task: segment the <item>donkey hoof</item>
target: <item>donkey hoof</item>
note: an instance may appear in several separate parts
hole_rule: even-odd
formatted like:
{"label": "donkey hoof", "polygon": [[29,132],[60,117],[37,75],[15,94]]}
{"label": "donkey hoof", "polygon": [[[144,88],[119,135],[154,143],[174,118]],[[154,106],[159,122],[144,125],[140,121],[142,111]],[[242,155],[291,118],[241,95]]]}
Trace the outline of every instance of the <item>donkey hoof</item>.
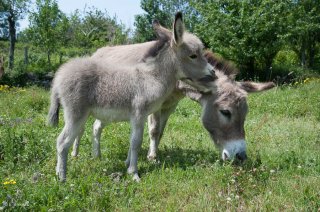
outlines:
{"label": "donkey hoof", "polygon": [[56,173],[58,180],[62,183],[66,182],[66,175],[63,174],[59,172],[56,172]]}
{"label": "donkey hoof", "polygon": [[59,176],[59,180],[61,183],[65,183],[66,182],[66,178],[60,178]]}
{"label": "donkey hoof", "polygon": [[140,178],[138,174],[139,173],[135,173],[133,176],[132,180],[133,178],[133,182],[134,181],[138,183],[142,180]]}
{"label": "donkey hoof", "polygon": [[157,157],[156,156],[155,154],[151,154],[147,156],[148,160],[151,162],[155,162]]}
{"label": "donkey hoof", "polygon": [[71,155],[72,157],[76,158],[78,155],[78,153],[76,152],[72,152]]}

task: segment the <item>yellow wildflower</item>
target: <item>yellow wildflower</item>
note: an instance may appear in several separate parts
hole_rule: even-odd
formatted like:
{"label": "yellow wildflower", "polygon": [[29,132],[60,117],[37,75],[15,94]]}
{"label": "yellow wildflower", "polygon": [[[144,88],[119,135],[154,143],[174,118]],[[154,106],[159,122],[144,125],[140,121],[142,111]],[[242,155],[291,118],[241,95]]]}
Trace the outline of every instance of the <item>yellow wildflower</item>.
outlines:
{"label": "yellow wildflower", "polygon": [[9,90],[9,86],[7,85],[0,85],[0,91],[8,91]]}
{"label": "yellow wildflower", "polygon": [[310,79],[308,78],[307,77],[304,81],[304,83],[308,83]]}
{"label": "yellow wildflower", "polygon": [[4,183],[3,181],[3,185],[12,185],[16,184],[16,181],[12,179],[12,180],[7,179]]}

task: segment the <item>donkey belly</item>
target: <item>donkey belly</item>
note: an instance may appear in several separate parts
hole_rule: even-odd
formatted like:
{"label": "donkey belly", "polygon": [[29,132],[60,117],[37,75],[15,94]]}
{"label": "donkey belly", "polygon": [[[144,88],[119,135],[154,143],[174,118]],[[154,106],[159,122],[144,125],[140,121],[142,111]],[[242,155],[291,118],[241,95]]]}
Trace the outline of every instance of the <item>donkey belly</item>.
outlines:
{"label": "donkey belly", "polygon": [[100,120],[106,123],[117,122],[125,121],[129,121],[130,119],[130,113],[128,109],[118,109],[112,108],[108,109],[104,108],[93,108],[91,112],[91,113],[95,118]]}

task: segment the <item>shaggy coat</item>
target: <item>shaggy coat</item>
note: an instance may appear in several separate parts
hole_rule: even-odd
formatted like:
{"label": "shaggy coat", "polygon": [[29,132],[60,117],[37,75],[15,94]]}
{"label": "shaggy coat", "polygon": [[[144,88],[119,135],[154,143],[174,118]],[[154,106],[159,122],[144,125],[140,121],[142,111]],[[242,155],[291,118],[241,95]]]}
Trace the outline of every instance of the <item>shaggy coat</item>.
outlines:
{"label": "shaggy coat", "polygon": [[[175,88],[171,94],[162,105],[161,109],[148,116],[148,122],[150,142],[150,146],[147,159],[152,160],[156,159],[157,152],[160,140],[163,134],[168,118],[174,111],[180,100],[186,96],[199,103],[202,108],[202,115],[201,119],[204,127],[209,133],[215,144],[221,152],[221,157],[223,160],[234,159],[241,161],[247,159],[244,124],[248,109],[247,100],[247,93],[263,91],[273,88],[275,84],[271,82],[264,83],[244,82],[236,82],[235,78],[238,71],[234,64],[223,59],[208,51],[204,54],[208,61],[214,68],[217,79],[215,80],[212,92],[202,92],[189,85],[182,81],[178,81]],[[94,139],[95,143],[94,155],[100,156],[100,136],[105,123],[100,120],[96,120],[94,124]],[[78,143],[73,148],[73,156],[78,155]]]}
{"label": "shaggy coat", "polygon": [[[131,126],[130,146],[126,163],[128,167],[128,173],[132,174],[135,180],[139,180],[137,164],[139,150],[141,146],[144,124],[148,115],[161,109],[163,103],[171,94],[175,88],[177,80],[186,79],[199,89],[208,90],[215,78],[212,66],[208,63],[203,54],[203,45],[197,37],[184,31],[184,27],[181,13],[177,13],[175,19],[173,27],[173,33],[168,34],[156,21],[154,25],[159,40],[140,44],[101,48],[91,57],[73,59],[61,67],[56,74],[51,88],[51,103],[48,118],[49,125],[57,125],[60,105],[64,108],[64,115],[65,125],[57,140],[57,163],[56,172],[62,182],[66,179],[67,161],[68,150],[74,142],[78,143],[83,133],[85,123],[89,115],[91,115],[107,124],[112,122],[129,121]],[[108,55],[103,58],[99,55]]]}

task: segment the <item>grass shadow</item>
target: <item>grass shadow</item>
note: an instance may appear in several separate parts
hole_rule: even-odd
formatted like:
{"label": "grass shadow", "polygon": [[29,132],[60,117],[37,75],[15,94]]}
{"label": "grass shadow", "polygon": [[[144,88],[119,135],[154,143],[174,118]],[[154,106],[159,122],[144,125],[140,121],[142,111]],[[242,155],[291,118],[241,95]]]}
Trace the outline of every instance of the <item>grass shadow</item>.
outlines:
{"label": "grass shadow", "polygon": [[139,170],[142,175],[146,173],[161,169],[169,168],[178,168],[184,170],[186,170],[191,167],[196,166],[209,166],[219,160],[219,155],[215,152],[203,150],[187,149],[177,147],[168,149],[158,151],[158,155],[156,161],[148,161],[147,157],[148,150],[143,148],[140,152],[140,157],[144,157],[143,159],[149,164],[146,166],[141,166]]}

